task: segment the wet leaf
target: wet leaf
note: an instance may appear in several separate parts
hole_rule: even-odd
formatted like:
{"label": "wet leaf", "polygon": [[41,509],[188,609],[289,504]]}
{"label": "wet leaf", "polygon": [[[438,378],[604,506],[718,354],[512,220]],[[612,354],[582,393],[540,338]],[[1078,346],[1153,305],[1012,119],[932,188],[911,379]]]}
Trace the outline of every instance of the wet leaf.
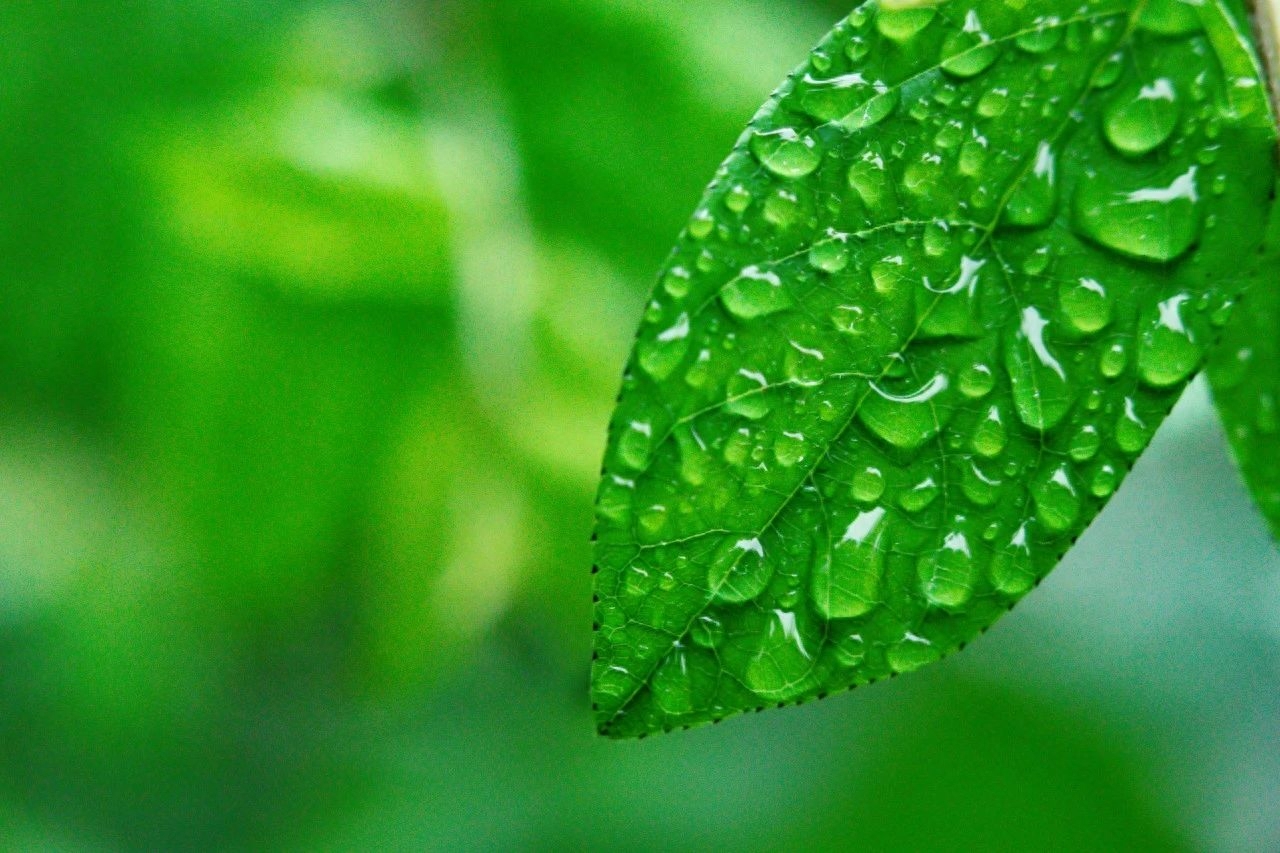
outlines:
{"label": "wet leaf", "polygon": [[752,122],[683,233],[648,306],[612,425],[598,504],[595,711],[600,732],[620,738],[714,721],[738,712],[805,700],[922,667],[964,646],[1038,584],[1111,496],[1203,359],[1217,313],[1237,294],[1239,255],[1259,241],[1272,178],[1271,117],[1243,31],[1223,7],[1098,0],[1081,3],[958,2],[864,4],[842,21]]}
{"label": "wet leaf", "polygon": [[1280,444],[1280,284],[1276,279],[1280,266],[1280,206],[1272,210],[1263,244],[1258,250],[1248,286],[1224,331],[1221,345],[1215,350],[1208,371],[1218,409],[1235,456],[1256,503],[1276,536],[1280,538],[1280,466],[1276,462]]}

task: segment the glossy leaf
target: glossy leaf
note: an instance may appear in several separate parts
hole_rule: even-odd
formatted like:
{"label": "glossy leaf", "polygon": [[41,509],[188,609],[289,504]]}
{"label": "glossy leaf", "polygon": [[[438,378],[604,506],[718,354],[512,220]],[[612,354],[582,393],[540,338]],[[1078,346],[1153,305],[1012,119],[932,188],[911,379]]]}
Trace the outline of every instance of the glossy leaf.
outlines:
{"label": "glossy leaf", "polygon": [[844,19],[756,117],[697,208],[648,305],[613,422],[598,503],[595,712],[602,734],[632,736],[723,719],[738,712],[804,700],[922,667],[964,646],[1039,583],[1109,498],[1201,362],[1222,308],[1236,295],[1238,256],[1260,240],[1272,174],[1270,114],[1243,28],[1222,5],[1093,0],[1085,3],[957,0],[935,5],[867,3]]}
{"label": "glossy leaf", "polygon": [[1215,400],[1236,459],[1259,508],[1276,536],[1280,537],[1280,433],[1280,252],[1280,207],[1273,207],[1263,244],[1257,254],[1249,284],[1224,331],[1222,343],[1215,352],[1208,368]]}

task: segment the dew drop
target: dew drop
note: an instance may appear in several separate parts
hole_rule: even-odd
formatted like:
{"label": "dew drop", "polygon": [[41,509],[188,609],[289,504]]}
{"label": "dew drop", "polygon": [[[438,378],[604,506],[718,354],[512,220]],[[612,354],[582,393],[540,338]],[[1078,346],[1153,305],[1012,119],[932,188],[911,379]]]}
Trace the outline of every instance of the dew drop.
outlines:
{"label": "dew drop", "polygon": [[891,445],[904,450],[914,450],[939,433],[949,416],[950,410],[945,404],[945,395],[951,383],[944,374],[937,374],[917,390],[901,395],[893,394],[873,383],[859,411],[859,417],[872,432]]}
{"label": "dew drop", "polygon": [[891,669],[898,673],[908,673],[919,669],[940,659],[942,653],[926,638],[907,632],[902,641],[888,648],[886,659]]}
{"label": "dew drop", "polygon": [[1196,240],[1201,229],[1196,182],[1196,166],[1174,180],[1166,187],[1144,188],[1129,192],[1115,192],[1098,179],[1083,181],[1075,196],[1074,221],[1080,233],[1103,246],[1126,256],[1158,262],[1169,262],[1183,255]]}
{"label": "dew drop", "polygon": [[989,410],[987,416],[980,422],[973,435],[971,445],[975,452],[986,458],[994,458],[1002,453],[1007,445],[1008,435],[998,406],[992,406]]}
{"label": "dew drop", "polygon": [[929,477],[902,493],[899,498],[899,505],[906,511],[913,514],[920,513],[929,507],[940,494],[941,490],[934,478]]}
{"label": "dew drop", "polygon": [[1092,479],[1090,488],[1095,497],[1102,499],[1110,497],[1116,490],[1119,480],[1119,473],[1115,467],[1109,464],[1103,464],[1097,470]]}
{"label": "dew drop", "polygon": [[810,645],[802,635],[796,613],[782,610],[774,610],[771,615],[760,646],[747,665],[744,680],[747,686],[758,695],[771,701],[785,701],[812,689],[816,681]]}
{"label": "dew drop", "polygon": [[704,209],[696,211],[688,227],[689,234],[696,240],[700,241],[705,239],[713,232],[715,225],[715,221],[710,211]]}
{"label": "dew drop", "polygon": [[981,273],[987,262],[963,256],[953,282],[940,289],[933,287],[926,277],[923,288],[917,290],[917,307],[921,320],[918,333],[923,338],[936,338],[951,337],[970,338],[980,336],[985,330],[978,310]]}
{"label": "dew drop", "polygon": [[1152,314],[1144,318],[1138,353],[1139,374],[1149,386],[1166,389],[1183,381],[1201,364],[1202,352],[1192,332],[1183,319],[1183,307],[1191,298],[1185,294],[1180,294],[1160,303]]}
{"label": "dew drop", "polygon": [[664,381],[680,366],[689,350],[690,321],[688,313],[682,313],[679,318],[672,326],[653,337],[642,339],[637,348],[639,361],[642,369],[657,381]]}
{"label": "dew drop", "polygon": [[633,480],[612,475],[603,479],[597,501],[597,511],[603,519],[621,524],[627,521],[631,516],[636,484]]}
{"label": "dew drop", "polygon": [[826,238],[815,243],[809,253],[809,261],[812,267],[819,271],[831,274],[837,274],[847,268],[850,258],[849,249],[847,243],[848,235],[830,231]]}
{"label": "dew drop", "polygon": [[851,188],[856,191],[868,208],[878,210],[889,201],[890,189],[883,159],[872,151],[866,151],[850,168],[848,174],[848,182]]}
{"label": "dew drop", "polygon": [[749,266],[721,289],[720,298],[726,309],[735,316],[743,320],[751,320],[786,310],[792,306],[792,300],[780,277],[772,271],[762,270],[756,266]]}
{"label": "dew drop", "polygon": [[1101,446],[1101,437],[1099,431],[1093,425],[1086,425],[1079,430],[1072,439],[1068,451],[1071,458],[1077,462],[1085,462],[1093,458],[1098,452]]}
{"label": "dew drop", "polygon": [[727,411],[752,420],[759,420],[769,413],[771,405],[766,393],[769,386],[767,378],[761,373],[743,368],[730,378],[727,387],[727,399],[725,405]]}
{"label": "dew drop", "polygon": [[834,653],[837,661],[845,667],[856,667],[862,664],[866,656],[866,642],[860,633],[840,635],[833,644]]}
{"label": "dew drop", "polygon": [[1150,437],[1147,426],[1137,413],[1135,401],[1131,398],[1126,398],[1124,402],[1124,411],[1117,423],[1115,434],[1115,439],[1118,447],[1127,454],[1134,455],[1140,453],[1147,443]]}
{"label": "dew drop", "polygon": [[1034,29],[1030,29],[1020,33],[1015,40],[1016,45],[1021,49],[1031,54],[1042,54],[1051,50],[1060,43],[1062,36],[1061,22],[1058,17],[1037,17],[1034,23]]}
{"label": "dew drop", "polygon": [[993,390],[995,383],[995,376],[992,368],[985,364],[976,363],[967,366],[961,373],[959,379],[959,387],[962,394],[971,399],[979,399],[986,396]]}
{"label": "dew drop", "polygon": [[965,606],[972,596],[977,569],[972,548],[966,533],[954,529],[946,534],[940,548],[920,558],[917,565],[918,574],[926,600],[932,605],[947,609],[955,609]]}
{"label": "dew drop", "polygon": [[1163,35],[1184,35],[1198,31],[1201,27],[1199,15],[1196,7],[1202,4],[1188,0],[1149,0],[1143,10],[1139,18],[1139,27]]}
{"label": "dew drop", "polygon": [[993,88],[985,92],[979,99],[976,106],[977,113],[984,118],[997,118],[1004,114],[1008,107],[1010,98],[1010,94],[1008,88]]}
{"label": "dew drop", "polygon": [[1012,385],[1014,400],[1019,416],[1026,425],[1041,431],[1047,431],[1057,425],[1070,409],[1074,401],[1074,395],[1065,370],[1060,362],[1051,351],[1045,339],[1045,331],[1049,324],[1035,306],[1023,309],[1019,331],[1007,338],[1005,350],[1005,361]]}
{"label": "dew drop", "polygon": [[1133,156],[1146,154],[1164,143],[1173,133],[1179,117],[1179,106],[1175,88],[1169,78],[1160,78],[1150,84],[1118,96],[1108,107],[1104,115],[1104,131],[1109,142],[1120,152]]}
{"label": "dew drop", "polygon": [[641,470],[647,467],[652,452],[653,430],[651,423],[642,421],[631,421],[623,430],[618,440],[617,449],[618,458],[622,465],[633,470]]}
{"label": "dew drop", "polygon": [[1055,533],[1064,533],[1075,526],[1081,510],[1081,503],[1067,466],[1063,465],[1036,479],[1031,488],[1032,497],[1036,507],[1037,517],[1046,530]]}
{"label": "dew drop", "polygon": [[854,518],[838,541],[821,550],[811,576],[811,594],[816,608],[827,618],[852,618],[864,615],[874,609],[879,601],[879,590],[888,548],[888,517],[885,509],[877,508],[860,513]]}
{"label": "dew drop", "polygon": [[855,501],[862,503],[874,503],[882,497],[886,488],[886,481],[883,473],[879,468],[869,466],[855,474],[852,481],[852,495]]}
{"label": "dew drop", "polygon": [[1021,180],[1008,199],[1003,214],[1004,224],[1022,227],[1040,227],[1048,223],[1055,213],[1057,199],[1055,158],[1049,143],[1043,140],[1038,146],[1036,158],[1031,170]]}
{"label": "dew drop", "polygon": [[782,432],[776,438],[774,444],[774,453],[778,463],[784,467],[792,467],[804,461],[808,451],[808,447],[803,433],[793,432]]}
{"label": "dew drop", "polygon": [[1000,48],[983,29],[976,11],[971,9],[966,16],[963,29],[948,36],[943,45],[940,63],[943,70],[955,76],[965,78],[976,76],[989,68],[999,56]]}
{"label": "dew drop", "polygon": [[1100,371],[1105,378],[1114,380],[1123,373],[1128,363],[1128,356],[1125,346],[1118,342],[1109,346],[1100,357],[1099,367]]}
{"label": "dew drop", "polygon": [[1093,334],[1103,330],[1112,320],[1112,301],[1104,286],[1095,279],[1089,278],[1081,278],[1074,282],[1064,281],[1059,286],[1059,302],[1063,314],[1072,327],[1083,334]]}
{"label": "dew drop", "polygon": [[740,184],[733,187],[728,193],[725,198],[725,204],[728,209],[735,213],[741,214],[749,207],[753,199],[752,193],[744,186]]}
{"label": "dew drop", "polygon": [[963,465],[961,481],[962,489],[967,499],[974,504],[980,507],[987,507],[992,505],[999,499],[1002,482],[993,478],[980,469],[974,461],[970,460]]}
{"label": "dew drop", "polygon": [[751,150],[762,164],[775,175],[787,179],[803,178],[813,173],[821,163],[822,155],[815,140],[807,135],[802,135],[792,128],[782,128],[766,132],[756,132],[751,141]]}
{"label": "dew drop", "polygon": [[992,559],[989,570],[992,583],[997,590],[1009,596],[1021,596],[1030,590],[1037,579],[1029,543],[1027,524],[1023,523],[1012,536],[1005,547],[998,549]]}
{"label": "dew drop", "polygon": [[1093,87],[1099,89],[1108,88],[1116,83],[1122,74],[1124,65],[1124,53],[1117,52],[1108,57],[1106,61],[1100,66],[1092,81]]}
{"label": "dew drop", "polygon": [[729,538],[719,549],[708,572],[708,584],[712,593],[718,600],[730,603],[740,603],[753,600],[763,592],[772,578],[774,569],[771,562],[766,559],[764,548],[759,538],[737,539]]}
{"label": "dew drop", "polygon": [[904,43],[911,40],[933,20],[937,11],[933,5],[918,5],[899,8],[882,7],[876,18],[876,28],[884,36],[895,42]]}

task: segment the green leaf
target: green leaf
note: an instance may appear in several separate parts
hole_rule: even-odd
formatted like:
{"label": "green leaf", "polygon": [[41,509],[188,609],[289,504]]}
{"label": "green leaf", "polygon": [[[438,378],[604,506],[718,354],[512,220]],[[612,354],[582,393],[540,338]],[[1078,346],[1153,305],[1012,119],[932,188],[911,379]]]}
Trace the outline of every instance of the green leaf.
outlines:
{"label": "green leaf", "polygon": [[752,122],[682,234],[645,314],[611,428],[598,506],[594,707],[600,732],[621,738],[719,720],[738,712],[797,702],[918,668],[962,647],[1001,616],[1049,572],[1114,491],[1203,359],[1216,316],[1236,294],[1238,257],[1259,241],[1272,177],[1273,124],[1244,29],[1223,6],[1100,0],[1084,3],[959,0],[938,5],[867,3],[841,22]]}
{"label": "green leaf", "polygon": [[1280,467],[1275,460],[1280,447],[1280,318],[1280,288],[1275,277],[1280,267],[1280,206],[1274,206],[1268,222],[1265,239],[1254,260],[1249,284],[1224,331],[1221,345],[1214,352],[1208,370],[1215,400],[1235,456],[1256,503],[1270,525],[1273,535],[1280,539]]}

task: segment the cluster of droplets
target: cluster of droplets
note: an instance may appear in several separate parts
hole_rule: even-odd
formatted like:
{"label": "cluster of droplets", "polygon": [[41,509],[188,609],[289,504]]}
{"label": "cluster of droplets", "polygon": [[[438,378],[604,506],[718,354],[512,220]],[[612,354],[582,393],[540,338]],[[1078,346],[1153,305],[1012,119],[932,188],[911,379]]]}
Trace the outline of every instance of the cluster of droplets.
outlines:
{"label": "cluster of droplets", "polygon": [[[1212,96],[1223,88],[1201,38],[1159,43],[1191,31],[1182,2],[1148,3],[1137,37],[1123,45],[1124,15],[1083,12],[1074,19],[1031,15],[1018,4],[978,1],[964,13],[932,5],[858,9],[814,54],[772,111],[758,120],[692,220],[648,311],[624,390],[600,494],[601,560],[615,579],[600,610],[607,655],[596,664],[595,683],[612,719],[631,713],[637,726],[714,718],[764,702],[787,701],[917,668],[964,644],[1037,583],[1121,481],[1180,388],[1200,365],[1207,337],[1224,316],[1224,299],[1184,284],[1174,272],[1213,223],[1212,206],[1231,191],[1214,155],[1224,128],[1240,116]],[[1077,105],[1086,98],[1103,106],[1088,120]]]}

